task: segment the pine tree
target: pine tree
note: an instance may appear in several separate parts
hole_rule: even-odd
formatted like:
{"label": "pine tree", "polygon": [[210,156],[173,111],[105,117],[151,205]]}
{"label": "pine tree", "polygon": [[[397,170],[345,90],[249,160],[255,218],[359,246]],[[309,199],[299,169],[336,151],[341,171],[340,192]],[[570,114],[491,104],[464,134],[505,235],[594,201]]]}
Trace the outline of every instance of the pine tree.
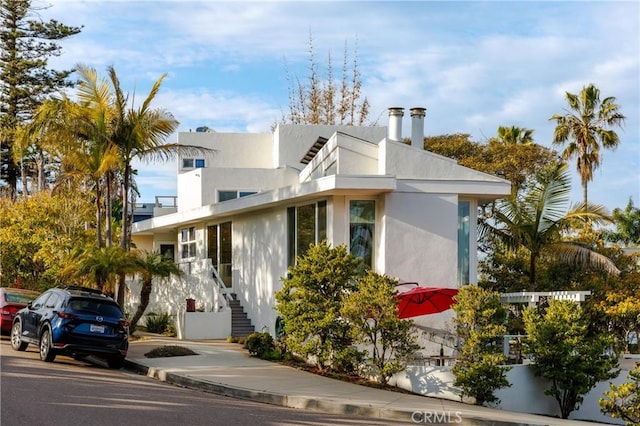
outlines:
{"label": "pine tree", "polygon": [[35,143],[20,149],[14,149],[16,134],[25,123],[29,121],[34,111],[47,95],[73,84],[67,79],[72,70],[57,71],[48,68],[48,59],[62,55],[62,50],[59,41],[79,33],[82,28],[67,26],[53,19],[44,22],[38,14],[39,8],[33,7],[30,0],[0,0],[0,143],[1,147],[0,186],[4,194],[14,198],[17,193],[17,183],[22,171],[18,163],[24,163],[23,156],[33,155],[36,160],[42,154]]}

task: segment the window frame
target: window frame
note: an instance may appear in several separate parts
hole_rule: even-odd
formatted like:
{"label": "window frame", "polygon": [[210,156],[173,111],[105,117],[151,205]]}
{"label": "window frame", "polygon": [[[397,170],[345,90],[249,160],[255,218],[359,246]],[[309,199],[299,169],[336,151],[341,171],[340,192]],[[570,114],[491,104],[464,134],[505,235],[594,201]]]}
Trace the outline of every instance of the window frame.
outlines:
{"label": "window frame", "polygon": [[[347,230],[348,234],[347,237],[349,252],[351,254],[362,258],[368,268],[373,269],[375,268],[376,260],[376,247],[377,239],[376,235],[377,229],[378,206],[379,204],[377,198],[359,197],[351,197],[346,200]],[[355,248],[353,245],[357,236],[354,231],[354,224],[357,222],[352,222],[352,202],[367,202],[373,203],[373,216],[371,222],[359,222],[368,226],[363,228],[368,232],[370,251],[365,257],[353,252]]]}
{"label": "window frame", "polygon": [[192,226],[180,229],[180,259],[185,260],[195,258],[197,255],[196,226]]}
{"label": "window frame", "polygon": [[287,208],[287,256],[288,266],[294,266],[297,258],[307,252],[305,250],[301,253],[299,237],[299,218],[298,213],[300,208],[313,206],[314,214],[313,226],[314,228],[314,240],[313,244],[317,244],[327,239],[328,203],[326,199],[316,200],[316,201],[297,204]]}

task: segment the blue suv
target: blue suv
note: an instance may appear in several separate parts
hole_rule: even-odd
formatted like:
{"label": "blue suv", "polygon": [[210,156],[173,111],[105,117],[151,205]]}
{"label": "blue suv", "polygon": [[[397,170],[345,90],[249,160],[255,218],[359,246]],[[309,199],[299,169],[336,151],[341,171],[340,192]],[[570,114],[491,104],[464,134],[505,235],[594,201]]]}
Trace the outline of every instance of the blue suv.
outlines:
{"label": "blue suv", "polygon": [[89,355],[94,355],[105,359],[110,368],[119,368],[123,367],[128,348],[129,325],[118,304],[112,299],[91,288],[71,286],[73,287],[55,288],[49,289],[17,313],[12,324],[11,335],[11,347],[17,351],[25,351],[29,344],[38,345],[40,352],[40,357],[43,361],[52,362],[58,354],[64,354],[80,359]]}

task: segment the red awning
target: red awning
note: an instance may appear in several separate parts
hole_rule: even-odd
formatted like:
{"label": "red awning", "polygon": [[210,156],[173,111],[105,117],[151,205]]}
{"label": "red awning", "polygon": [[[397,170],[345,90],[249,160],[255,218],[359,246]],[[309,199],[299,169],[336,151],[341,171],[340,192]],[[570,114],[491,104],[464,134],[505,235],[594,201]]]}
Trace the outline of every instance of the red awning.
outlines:
{"label": "red awning", "polygon": [[455,288],[431,287],[417,287],[406,292],[400,293],[395,296],[399,301],[398,308],[398,318],[407,318],[438,313],[450,309],[454,302],[453,298],[459,291]]}

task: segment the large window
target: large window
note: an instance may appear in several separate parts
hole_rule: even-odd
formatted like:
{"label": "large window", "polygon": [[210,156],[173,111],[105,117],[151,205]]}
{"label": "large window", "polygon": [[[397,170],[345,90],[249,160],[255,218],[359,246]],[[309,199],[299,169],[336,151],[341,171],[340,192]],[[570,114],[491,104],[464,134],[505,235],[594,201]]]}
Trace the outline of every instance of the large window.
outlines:
{"label": "large window", "polygon": [[304,255],[311,244],[316,244],[327,238],[327,208],[326,201],[320,201],[320,202],[299,206],[289,208],[287,212],[288,226],[288,262],[289,266],[294,266],[296,257]]}
{"label": "large window", "polygon": [[258,193],[255,191],[243,191],[231,190],[229,191],[218,191],[218,201],[221,202],[225,201],[239,198]]}
{"label": "large window", "polygon": [[212,264],[227,287],[232,287],[232,227],[230,221],[225,223],[208,226],[207,231],[207,237],[208,247],[207,245],[208,256],[211,260]]}
{"label": "large window", "polygon": [[375,200],[351,200],[349,206],[350,244],[350,250],[351,254],[362,258],[367,266],[373,268],[373,253],[375,230]]}
{"label": "large window", "polygon": [[181,230],[181,242],[180,247],[181,255],[181,259],[191,258],[196,256],[196,236],[195,227],[189,227]]}
{"label": "large window", "polygon": [[469,284],[470,274],[470,221],[470,201],[459,201],[458,204],[458,286]]}

